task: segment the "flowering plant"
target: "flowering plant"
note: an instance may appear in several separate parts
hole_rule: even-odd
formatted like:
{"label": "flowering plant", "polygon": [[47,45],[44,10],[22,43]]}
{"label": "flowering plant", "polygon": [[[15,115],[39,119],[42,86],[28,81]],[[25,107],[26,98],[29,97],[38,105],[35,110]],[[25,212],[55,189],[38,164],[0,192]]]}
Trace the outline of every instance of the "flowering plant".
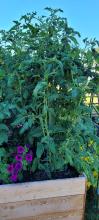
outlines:
{"label": "flowering plant", "polygon": [[[23,145],[17,148],[17,154],[15,154],[14,160],[10,158],[11,162],[8,166],[8,171],[7,175],[10,174],[10,179],[16,181],[19,177],[21,180],[22,170],[27,169],[29,173],[28,165],[29,167],[32,162],[31,168],[34,173],[37,170],[44,170],[50,177],[52,172],[62,170],[69,165],[76,168],[79,173],[85,172],[88,178],[93,185],[96,185],[96,178],[93,172],[98,172],[99,166],[98,156],[99,152],[99,140],[96,129],[91,118],[92,106],[87,106],[85,102],[86,98],[86,93],[98,94],[99,90],[98,84],[99,80],[99,76],[97,73],[97,66],[95,60],[99,62],[99,54],[95,51],[95,47],[99,44],[96,40],[90,41],[87,39],[84,40],[85,48],[81,49],[77,40],[80,34],[70,27],[69,27],[66,19],[59,16],[56,14],[62,12],[62,10],[55,10],[48,8],[45,9],[51,14],[47,17],[44,16],[40,17],[37,16],[36,12],[22,16],[19,21],[14,21],[14,26],[8,31],[1,31],[0,38],[0,146],[5,148],[16,144],[21,139]],[[27,142],[30,143],[35,153],[35,158],[23,147]],[[13,151],[12,147],[8,151]],[[91,139],[93,143],[89,144]],[[6,160],[4,164],[8,164]]]}
{"label": "flowering plant", "polygon": [[[6,163],[4,167],[5,169],[3,170],[4,174],[2,176],[1,174],[0,180],[6,182],[6,183],[13,182],[23,181],[24,171],[25,171],[29,170],[28,175],[31,170],[31,165],[33,161],[33,153],[30,148],[30,146],[31,145],[27,144],[23,147],[24,146],[17,146],[14,150],[14,154],[10,153],[9,152],[9,156],[7,159],[6,154],[2,154],[3,158],[2,163],[2,165],[5,160],[6,162]],[[2,147],[2,153],[4,149]],[[5,153],[7,153],[6,151]],[[1,169],[0,171],[1,173]]]}
{"label": "flowering plant", "polygon": [[31,162],[33,161],[33,154],[27,146],[27,144],[25,147],[21,146],[18,146],[17,149],[17,153],[13,159],[13,163],[9,164],[7,168],[8,174],[9,172],[10,180],[13,182],[15,182],[22,179],[23,178],[22,173],[22,171],[29,169],[28,168],[30,169]]}

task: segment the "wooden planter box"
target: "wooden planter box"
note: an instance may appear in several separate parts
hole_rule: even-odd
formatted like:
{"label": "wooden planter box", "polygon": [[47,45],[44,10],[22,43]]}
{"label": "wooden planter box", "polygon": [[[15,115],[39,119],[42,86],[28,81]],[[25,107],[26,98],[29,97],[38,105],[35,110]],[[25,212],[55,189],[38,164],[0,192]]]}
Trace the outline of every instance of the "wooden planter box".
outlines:
{"label": "wooden planter box", "polygon": [[86,181],[85,177],[80,177],[76,178],[53,180],[26,183],[16,184],[12,184],[4,185],[0,186],[0,220],[82,220],[83,218],[85,202]]}

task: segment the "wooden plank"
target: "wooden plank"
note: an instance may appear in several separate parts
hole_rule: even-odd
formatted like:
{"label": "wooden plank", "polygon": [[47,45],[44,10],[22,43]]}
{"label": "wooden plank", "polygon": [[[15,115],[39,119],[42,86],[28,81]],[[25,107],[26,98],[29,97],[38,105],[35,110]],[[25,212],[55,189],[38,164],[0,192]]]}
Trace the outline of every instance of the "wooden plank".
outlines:
{"label": "wooden plank", "polygon": [[[48,215],[39,216],[27,218],[14,219],[14,220],[82,220],[83,214],[81,209],[80,211],[76,211],[64,213],[59,213]],[[9,219],[9,220],[13,220],[13,219]]]}
{"label": "wooden plank", "polygon": [[14,203],[0,204],[0,219],[4,220],[8,220],[12,219],[12,220],[24,218],[33,217],[39,216],[43,217],[41,218],[42,220],[45,215],[48,216],[53,215],[59,213],[61,216],[63,212],[64,214],[68,213],[79,212],[79,210],[83,210],[84,199],[84,195],[77,195],[77,196],[59,197],[55,198],[41,199],[29,201],[19,202]]}
{"label": "wooden plank", "polygon": [[85,212],[86,204],[86,200],[87,188],[87,181],[86,179],[85,186],[85,191],[83,203],[83,215],[82,220],[86,219],[84,218],[85,216]]}
{"label": "wooden plank", "polygon": [[85,186],[86,178],[84,177],[80,177],[76,178],[64,179],[54,180],[42,181],[25,183],[17,184],[12,184],[4,185],[0,186],[0,203],[6,203],[13,202],[30,200],[43,198],[47,198],[63,196],[75,195],[84,194],[85,192]]}

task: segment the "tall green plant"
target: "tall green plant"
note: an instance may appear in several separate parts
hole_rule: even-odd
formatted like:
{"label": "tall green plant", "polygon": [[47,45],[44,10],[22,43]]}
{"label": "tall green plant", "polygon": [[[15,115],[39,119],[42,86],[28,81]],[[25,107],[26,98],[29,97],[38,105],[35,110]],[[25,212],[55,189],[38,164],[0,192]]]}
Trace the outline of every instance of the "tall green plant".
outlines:
{"label": "tall green plant", "polygon": [[0,145],[19,142],[20,139],[23,144],[30,142],[36,152],[32,167],[33,171],[40,169],[44,170],[49,174],[54,171],[63,169],[68,164],[75,167],[80,172],[85,172],[89,179],[95,186],[96,180],[92,174],[94,171],[98,172],[98,162],[99,140],[96,134],[94,125],[90,116],[92,109],[85,104],[85,99],[86,93],[99,93],[99,79],[98,75],[95,71],[96,66],[93,66],[95,58],[94,49],[98,43],[96,40],[89,42],[86,38],[85,43],[85,49],[80,49],[77,39],[81,35],[69,26],[66,19],[57,14],[63,10],[54,10],[50,8],[46,8],[47,12],[49,12],[49,16],[44,16],[38,17],[36,12],[22,16],[19,21],[14,21],[14,26],[8,31],[1,31],[0,56]]}

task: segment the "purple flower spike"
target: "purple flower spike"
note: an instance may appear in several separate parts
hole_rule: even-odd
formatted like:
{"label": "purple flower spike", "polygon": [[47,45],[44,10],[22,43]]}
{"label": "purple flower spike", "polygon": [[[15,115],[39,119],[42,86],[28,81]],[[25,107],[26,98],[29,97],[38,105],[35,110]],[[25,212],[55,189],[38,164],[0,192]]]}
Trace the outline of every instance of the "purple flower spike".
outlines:
{"label": "purple flower spike", "polygon": [[24,152],[24,148],[22,146],[18,146],[17,149],[17,153],[22,154]]}
{"label": "purple flower spike", "polygon": [[7,170],[9,173],[13,173],[14,169],[14,165],[13,164],[9,164],[11,165],[8,165]]}
{"label": "purple flower spike", "polygon": [[30,144],[26,144],[26,146],[29,150],[30,148]]}
{"label": "purple flower spike", "polygon": [[29,153],[27,154],[26,155],[26,161],[28,162],[32,162],[33,158],[33,156]]}
{"label": "purple flower spike", "polygon": [[15,166],[15,171],[17,172],[21,170],[22,168],[22,163],[20,161],[16,163]]}
{"label": "purple flower spike", "polygon": [[15,161],[22,161],[22,156],[20,155],[16,155],[15,159],[17,160]]}
{"label": "purple flower spike", "polygon": [[18,178],[17,174],[14,174],[10,177],[11,181],[16,182]]}

